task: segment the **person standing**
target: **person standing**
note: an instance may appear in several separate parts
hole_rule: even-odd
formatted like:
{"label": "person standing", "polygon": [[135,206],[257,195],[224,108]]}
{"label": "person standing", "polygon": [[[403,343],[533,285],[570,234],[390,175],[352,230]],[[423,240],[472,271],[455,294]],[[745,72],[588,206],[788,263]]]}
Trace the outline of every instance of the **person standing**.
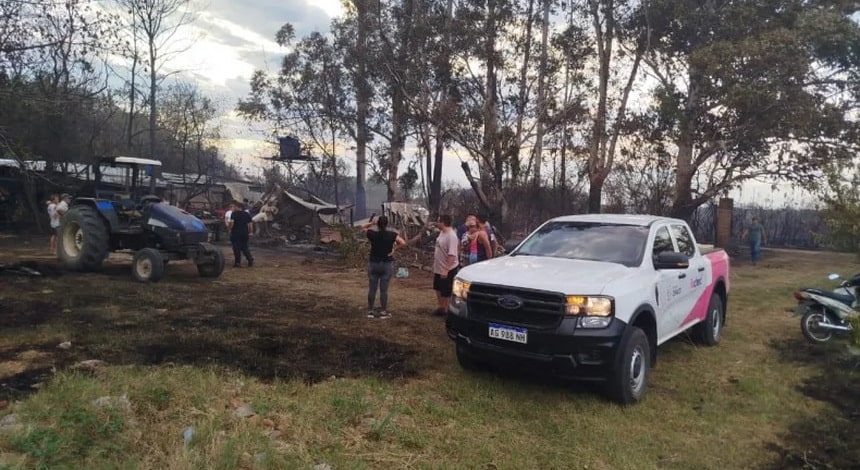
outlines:
{"label": "person standing", "polygon": [[[397,232],[386,229],[389,222],[387,216],[382,216],[375,220],[376,230],[372,229],[374,219],[372,216],[368,224],[362,226],[371,245],[368,268],[368,274],[369,284],[367,300],[368,304],[368,318],[389,318],[390,314],[387,309],[388,303],[388,288],[394,272],[393,255],[397,248],[406,244],[405,240],[399,236]],[[377,288],[380,296],[380,308],[378,312],[374,310]]]}
{"label": "person standing", "polygon": [[440,215],[437,226],[440,232],[436,240],[434,258],[434,276],[433,287],[436,294],[438,307],[434,314],[442,316],[447,314],[453,287],[453,282],[459,268],[459,241],[456,233],[452,226],[452,219],[450,215]]}
{"label": "person standing", "polygon": [[463,246],[466,256],[464,257],[470,265],[492,258],[493,253],[487,232],[480,229],[475,221],[467,221],[468,231],[464,237],[465,241],[462,246]]}
{"label": "person standing", "polygon": [[766,237],[763,225],[759,221],[758,217],[753,217],[751,225],[743,232],[742,239],[747,240],[750,248],[750,252],[751,260],[754,266],[757,264],[761,257],[761,248],[762,244],[766,243]]}
{"label": "person standing", "polygon": [[241,208],[240,203],[234,202],[232,205],[230,219],[228,223],[228,229],[230,232],[230,238],[234,255],[234,263],[233,267],[237,268],[241,266],[241,256],[243,253],[248,263],[248,267],[252,267],[254,259],[250,252],[248,244],[250,235],[253,231],[253,225],[250,214]]}
{"label": "person standing", "polygon": [[468,239],[470,223],[471,224],[477,225],[477,220],[475,215],[469,214],[466,218],[464,223],[456,227],[456,234],[461,247],[460,258],[460,265],[466,265],[469,261],[468,257],[469,255],[469,237]]}
{"label": "person standing", "polygon": [[487,216],[483,214],[479,214],[476,218],[478,227],[481,231],[485,232],[489,240],[490,249],[488,258],[492,258],[495,254],[498,246],[497,239],[495,232],[492,226],[489,222]]}
{"label": "person standing", "polygon": [[69,209],[69,206],[72,200],[72,196],[68,193],[64,193],[60,195],[60,200],[56,207],[56,213],[58,218],[59,224],[56,230],[57,230],[58,241],[62,234],[62,219]]}
{"label": "person standing", "polygon": [[60,222],[60,217],[56,210],[59,203],[59,198],[57,194],[52,194],[49,201],[47,201],[47,212],[49,216],[50,226],[52,231],[50,241],[50,249],[52,253],[57,253],[57,243],[59,234]]}

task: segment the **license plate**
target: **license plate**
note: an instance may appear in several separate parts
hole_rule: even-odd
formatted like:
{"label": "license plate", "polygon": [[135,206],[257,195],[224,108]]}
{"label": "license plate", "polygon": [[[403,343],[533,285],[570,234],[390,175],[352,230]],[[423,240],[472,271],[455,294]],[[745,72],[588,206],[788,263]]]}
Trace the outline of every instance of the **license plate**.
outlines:
{"label": "license plate", "polygon": [[527,329],[495,324],[490,323],[489,326],[488,336],[492,338],[525,344],[527,344]]}

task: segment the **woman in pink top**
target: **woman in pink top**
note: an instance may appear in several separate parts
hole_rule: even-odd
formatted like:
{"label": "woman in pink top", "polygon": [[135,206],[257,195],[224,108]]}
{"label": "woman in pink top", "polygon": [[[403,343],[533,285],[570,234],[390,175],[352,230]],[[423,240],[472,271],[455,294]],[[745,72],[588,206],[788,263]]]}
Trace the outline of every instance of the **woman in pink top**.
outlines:
{"label": "woman in pink top", "polygon": [[466,225],[468,230],[464,242],[463,247],[467,254],[468,264],[474,264],[480,261],[483,261],[491,257],[491,253],[489,238],[486,232],[480,229],[475,221],[468,221]]}

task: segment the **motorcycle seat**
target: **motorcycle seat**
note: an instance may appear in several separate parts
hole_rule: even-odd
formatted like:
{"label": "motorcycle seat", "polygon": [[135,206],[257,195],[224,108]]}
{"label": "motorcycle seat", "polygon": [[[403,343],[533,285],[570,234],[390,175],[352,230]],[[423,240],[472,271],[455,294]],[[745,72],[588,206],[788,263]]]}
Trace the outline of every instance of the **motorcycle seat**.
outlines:
{"label": "motorcycle seat", "polygon": [[850,295],[840,294],[830,291],[819,289],[812,288],[808,288],[803,290],[812,294],[817,295],[839,301],[847,305],[851,306],[855,301],[854,297]]}

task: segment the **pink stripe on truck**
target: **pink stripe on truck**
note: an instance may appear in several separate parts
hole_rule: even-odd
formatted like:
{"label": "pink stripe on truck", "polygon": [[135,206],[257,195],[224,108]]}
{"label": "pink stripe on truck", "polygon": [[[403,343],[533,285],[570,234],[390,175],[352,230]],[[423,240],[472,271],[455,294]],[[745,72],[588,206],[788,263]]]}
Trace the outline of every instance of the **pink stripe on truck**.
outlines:
{"label": "pink stripe on truck", "polygon": [[717,282],[722,279],[728,292],[729,287],[728,272],[728,256],[726,252],[722,250],[718,250],[704,256],[709,261],[712,274],[711,278],[711,282],[699,298],[691,311],[682,323],[682,327],[694,322],[702,321],[706,318],[711,297]]}

